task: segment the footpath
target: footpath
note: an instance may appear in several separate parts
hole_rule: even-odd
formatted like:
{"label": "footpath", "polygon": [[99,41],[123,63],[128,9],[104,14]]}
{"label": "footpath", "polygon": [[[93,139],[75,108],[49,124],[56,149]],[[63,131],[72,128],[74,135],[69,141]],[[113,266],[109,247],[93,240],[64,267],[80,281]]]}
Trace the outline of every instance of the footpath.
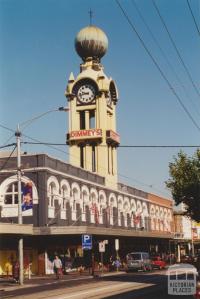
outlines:
{"label": "footpath", "polygon": [[79,272],[72,272],[62,276],[60,279],[56,279],[55,275],[33,276],[29,279],[25,277],[23,285],[20,285],[14,281],[14,280],[11,276],[10,278],[0,277],[0,294],[3,292],[9,291],[13,291],[21,289],[30,288],[36,288],[40,286],[45,286],[54,284],[54,285],[63,283],[68,282],[88,280],[96,278],[104,277],[122,274],[123,272],[119,271],[111,272],[107,272],[103,273],[98,271],[95,271],[94,276],[89,273],[88,271],[85,271],[80,274]]}

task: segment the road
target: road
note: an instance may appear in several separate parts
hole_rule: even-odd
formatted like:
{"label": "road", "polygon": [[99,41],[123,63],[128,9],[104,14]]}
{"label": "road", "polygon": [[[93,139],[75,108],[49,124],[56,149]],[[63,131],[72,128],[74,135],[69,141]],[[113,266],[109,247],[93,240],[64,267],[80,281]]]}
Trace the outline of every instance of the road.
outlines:
{"label": "road", "polygon": [[[34,285],[34,284],[28,286],[8,288],[1,292],[0,297],[2,299],[46,299],[44,298],[53,299],[98,299],[102,298],[113,299],[161,299],[172,298],[174,297],[167,294],[167,280],[166,271],[155,271],[151,273],[145,273],[141,272],[135,273],[117,273],[107,276],[93,278],[86,276],[76,276],[59,280],[52,279],[48,280],[42,279]],[[191,296],[177,296],[178,299],[194,298]]]}

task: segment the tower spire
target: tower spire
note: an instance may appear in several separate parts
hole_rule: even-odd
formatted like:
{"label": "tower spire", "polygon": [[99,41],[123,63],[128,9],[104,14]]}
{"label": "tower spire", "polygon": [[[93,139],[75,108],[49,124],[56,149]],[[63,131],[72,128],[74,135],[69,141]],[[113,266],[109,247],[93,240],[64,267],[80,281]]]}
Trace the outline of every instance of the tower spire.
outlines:
{"label": "tower spire", "polygon": [[92,12],[91,7],[89,11],[88,14],[89,12],[90,22],[90,27],[92,24],[93,10]]}

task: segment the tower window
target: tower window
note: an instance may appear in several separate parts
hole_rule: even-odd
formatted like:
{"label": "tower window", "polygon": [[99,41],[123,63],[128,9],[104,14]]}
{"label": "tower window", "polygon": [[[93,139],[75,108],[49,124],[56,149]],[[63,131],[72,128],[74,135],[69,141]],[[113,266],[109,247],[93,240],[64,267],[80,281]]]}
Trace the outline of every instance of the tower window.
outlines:
{"label": "tower window", "polygon": [[83,130],[86,128],[85,113],[85,111],[80,111],[80,129]]}
{"label": "tower window", "polygon": [[108,172],[110,175],[110,148],[109,145],[107,149],[108,151],[108,156],[107,154],[108,158]]}
{"label": "tower window", "polygon": [[94,149],[96,149],[95,145],[92,145],[92,172],[96,172],[96,150]]}
{"label": "tower window", "polygon": [[95,110],[90,110],[89,113],[89,127],[91,128],[95,128]]}
{"label": "tower window", "polygon": [[112,167],[111,165],[112,169],[112,175],[114,175],[114,163],[113,165],[114,161],[114,156],[113,158],[114,153],[114,149],[115,148],[111,147],[111,163]]}
{"label": "tower window", "polygon": [[80,146],[80,167],[83,168],[84,168],[84,146]]}

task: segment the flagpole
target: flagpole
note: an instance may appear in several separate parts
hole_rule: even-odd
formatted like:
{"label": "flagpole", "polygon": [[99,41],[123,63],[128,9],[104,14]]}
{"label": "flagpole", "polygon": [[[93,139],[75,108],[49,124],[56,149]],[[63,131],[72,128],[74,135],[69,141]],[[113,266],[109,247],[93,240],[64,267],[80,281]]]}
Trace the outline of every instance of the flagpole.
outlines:
{"label": "flagpole", "polygon": [[[21,184],[21,138],[20,140],[21,134],[19,125],[18,123],[17,129],[15,133],[17,146],[17,172],[18,190],[18,224],[20,225],[23,223],[22,218],[22,203]],[[24,280],[23,269],[23,239],[22,234],[19,238],[18,247],[19,266],[19,284],[22,285],[23,285]]]}

